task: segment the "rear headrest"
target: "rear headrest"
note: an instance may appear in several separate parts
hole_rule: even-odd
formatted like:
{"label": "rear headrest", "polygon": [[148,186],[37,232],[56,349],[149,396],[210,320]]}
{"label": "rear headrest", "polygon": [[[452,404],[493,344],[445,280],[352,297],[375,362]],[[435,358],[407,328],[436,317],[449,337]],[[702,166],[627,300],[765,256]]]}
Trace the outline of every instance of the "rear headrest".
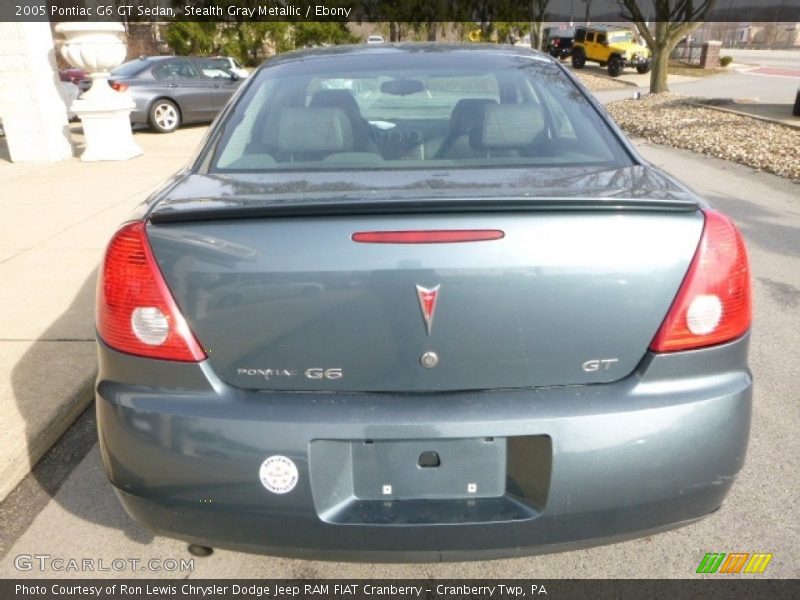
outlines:
{"label": "rear headrest", "polygon": [[470,146],[478,150],[494,150],[498,149],[513,150],[520,150],[529,146],[539,134],[543,132],[545,127],[544,117],[541,106],[537,104],[490,104],[485,106],[483,123],[482,127],[474,128],[470,133]]}
{"label": "rear headrest", "polygon": [[470,98],[458,100],[451,113],[450,120],[450,130],[451,134],[464,134],[469,132],[475,125],[479,125],[483,119],[483,110],[486,105],[491,104],[496,104],[495,100],[490,99]]}
{"label": "rear headrest", "polygon": [[292,108],[285,108],[280,112],[277,144],[278,150],[292,153],[303,152],[339,152],[352,150],[354,145],[353,127],[344,110],[340,108]]}

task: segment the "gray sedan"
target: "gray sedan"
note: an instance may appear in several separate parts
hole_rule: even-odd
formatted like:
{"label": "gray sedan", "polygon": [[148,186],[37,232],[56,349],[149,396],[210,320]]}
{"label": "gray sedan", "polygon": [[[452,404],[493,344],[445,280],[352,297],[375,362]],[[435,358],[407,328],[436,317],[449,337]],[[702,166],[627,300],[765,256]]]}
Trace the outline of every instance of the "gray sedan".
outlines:
{"label": "gray sedan", "polygon": [[214,59],[198,57],[163,56],[159,57],[145,57],[124,63],[112,72],[109,81],[111,87],[119,91],[128,91],[137,106],[131,114],[131,121],[135,124],[147,124],[155,131],[164,133],[173,131],[183,124],[212,121],[241,83],[239,76],[223,68]]}
{"label": "gray sedan", "polygon": [[750,271],[742,235],[728,217],[640,156],[593,98],[556,59],[527,49],[474,45],[373,45],[308,50],[275,57],[251,76],[211,129],[192,162],[149,199],[115,235],[106,252],[97,297],[99,364],[96,402],[104,466],[120,500],[133,517],[156,531],[199,544],[295,556],[358,560],[419,561],[510,556],[604,543],[687,524],[720,508],[744,462],[750,427],[752,381],[747,361],[751,314]]}

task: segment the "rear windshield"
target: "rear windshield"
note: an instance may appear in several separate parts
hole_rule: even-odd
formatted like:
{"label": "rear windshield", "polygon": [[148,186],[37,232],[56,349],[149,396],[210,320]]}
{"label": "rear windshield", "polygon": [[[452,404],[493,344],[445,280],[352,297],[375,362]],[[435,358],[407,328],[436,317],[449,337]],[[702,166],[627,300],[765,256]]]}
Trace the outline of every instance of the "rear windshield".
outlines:
{"label": "rear windshield", "polygon": [[496,53],[426,52],[324,57],[283,62],[261,71],[245,91],[233,111],[227,115],[211,164],[211,171],[239,171],[383,169],[462,167],[567,166],[587,165],[622,166],[632,162],[597,111],[558,66],[540,57]]}
{"label": "rear windshield", "polygon": [[123,77],[132,77],[142,71],[152,63],[139,59],[131,61],[122,64],[116,68],[111,73],[112,76]]}

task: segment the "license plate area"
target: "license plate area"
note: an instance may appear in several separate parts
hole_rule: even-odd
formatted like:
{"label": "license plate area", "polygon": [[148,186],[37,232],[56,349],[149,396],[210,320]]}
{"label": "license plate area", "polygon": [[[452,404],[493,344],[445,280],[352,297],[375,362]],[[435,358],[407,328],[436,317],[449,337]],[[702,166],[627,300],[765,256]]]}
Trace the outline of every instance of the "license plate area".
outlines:
{"label": "license plate area", "polygon": [[[312,496],[318,517],[324,522],[341,525],[379,524],[392,526],[504,522],[519,521],[535,518],[547,503],[553,459],[552,442],[548,435],[535,435],[484,438],[312,440],[309,450],[309,472]],[[420,467],[419,458],[425,452],[437,452],[439,466]],[[384,485],[392,488],[385,494]],[[475,483],[474,493],[468,486]]]}
{"label": "license plate area", "polygon": [[506,475],[506,438],[479,438],[427,440],[367,440],[351,442],[353,489],[355,497],[362,500],[393,500],[487,498],[500,497],[505,493]]}

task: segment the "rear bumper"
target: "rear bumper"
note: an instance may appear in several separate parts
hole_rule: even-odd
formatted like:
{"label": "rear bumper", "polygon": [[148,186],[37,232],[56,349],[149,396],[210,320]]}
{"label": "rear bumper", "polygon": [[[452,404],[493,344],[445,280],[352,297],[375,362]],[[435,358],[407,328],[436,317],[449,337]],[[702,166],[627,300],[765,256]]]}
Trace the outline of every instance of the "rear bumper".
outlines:
{"label": "rear bumper", "polygon": [[[238,390],[219,381],[207,365],[176,364],[130,357],[101,346],[97,404],[101,447],[107,473],[128,513],[146,526],[171,536],[206,545],[289,556],[371,561],[458,560],[522,555],[578,547],[628,538],[695,520],[719,508],[744,460],[750,426],[751,380],[746,364],[748,337],[707,350],[647,357],[633,374],[617,383],[520,390],[434,394],[349,394],[263,393]],[[430,498],[356,498],[351,440],[423,440],[435,450],[439,441],[489,438],[507,448],[505,482],[498,493],[471,498],[458,493]],[[260,463],[273,454],[289,457],[297,466],[299,478],[294,490],[281,495],[268,492],[259,480]]]}
{"label": "rear bumper", "polygon": [[149,122],[147,113],[139,110],[133,110],[130,115],[130,119],[132,124],[148,124]]}
{"label": "rear bumper", "polygon": [[148,124],[149,120],[148,112],[149,106],[144,98],[134,97],[135,107],[130,114],[131,124]]}

